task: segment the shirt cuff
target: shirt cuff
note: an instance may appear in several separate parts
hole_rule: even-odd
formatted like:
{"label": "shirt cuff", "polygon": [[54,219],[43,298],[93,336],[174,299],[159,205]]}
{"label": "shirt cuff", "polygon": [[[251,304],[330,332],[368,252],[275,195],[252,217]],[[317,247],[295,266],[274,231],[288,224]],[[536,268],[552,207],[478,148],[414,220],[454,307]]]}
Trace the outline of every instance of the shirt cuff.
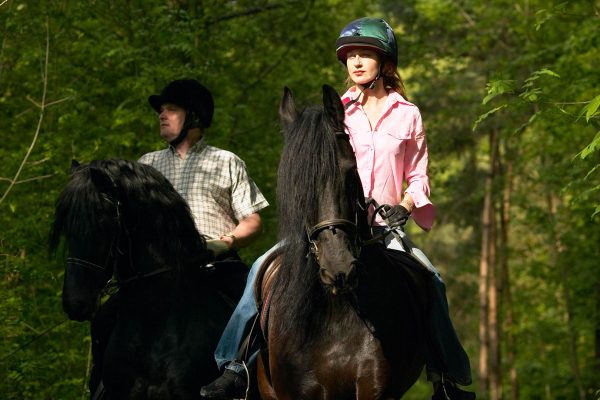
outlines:
{"label": "shirt cuff", "polygon": [[435,208],[424,191],[412,188],[408,188],[405,193],[410,194],[414,203],[414,207],[411,213],[411,216],[417,225],[426,231],[430,230],[433,224],[435,218],[436,212]]}

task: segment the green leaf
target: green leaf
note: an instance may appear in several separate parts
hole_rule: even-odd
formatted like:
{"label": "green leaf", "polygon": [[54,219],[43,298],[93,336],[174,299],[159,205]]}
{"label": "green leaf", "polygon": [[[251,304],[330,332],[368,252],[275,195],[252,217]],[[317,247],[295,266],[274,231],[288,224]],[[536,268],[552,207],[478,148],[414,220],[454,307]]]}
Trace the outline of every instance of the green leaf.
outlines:
{"label": "green leaf", "polygon": [[535,72],[534,74],[541,75],[546,75],[557,78],[560,78],[560,75],[551,70],[547,69],[548,68],[544,68],[540,70]]}
{"label": "green leaf", "polygon": [[474,122],[472,129],[474,131],[480,123],[486,119],[491,115],[504,108],[507,107],[507,104],[504,104],[489,111],[484,114],[480,115],[478,119]]}
{"label": "green leaf", "polygon": [[482,102],[484,105],[494,98],[500,95],[507,93],[514,93],[514,86],[515,80],[506,80],[500,79],[491,81],[486,85],[488,94],[485,97]]}
{"label": "green leaf", "polygon": [[598,164],[588,172],[584,178],[584,180],[588,179],[596,170],[600,169],[600,164]]}
{"label": "green leaf", "polygon": [[598,108],[600,107],[600,95],[598,95],[587,104],[582,110],[581,114],[582,116],[585,112],[586,118],[586,122],[590,122],[588,121],[595,116],[598,112]]}
{"label": "green leaf", "polygon": [[585,159],[586,158],[597,150],[600,149],[600,132],[599,130],[594,138],[591,143],[586,146],[581,152],[577,154],[581,159]]}

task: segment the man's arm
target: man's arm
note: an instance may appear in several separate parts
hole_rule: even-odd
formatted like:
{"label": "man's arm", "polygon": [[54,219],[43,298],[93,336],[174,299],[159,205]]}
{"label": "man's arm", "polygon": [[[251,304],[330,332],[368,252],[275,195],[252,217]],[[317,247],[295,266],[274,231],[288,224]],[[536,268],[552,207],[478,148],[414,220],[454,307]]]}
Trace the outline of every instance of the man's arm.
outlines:
{"label": "man's arm", "polygon": [[234,230],[221,236],[220,239],[226,242],[229,247],[235,249],[240,249],[251,244],[261,232],[262,224],[259,213],[253,213],[240,220],[238,224]]}

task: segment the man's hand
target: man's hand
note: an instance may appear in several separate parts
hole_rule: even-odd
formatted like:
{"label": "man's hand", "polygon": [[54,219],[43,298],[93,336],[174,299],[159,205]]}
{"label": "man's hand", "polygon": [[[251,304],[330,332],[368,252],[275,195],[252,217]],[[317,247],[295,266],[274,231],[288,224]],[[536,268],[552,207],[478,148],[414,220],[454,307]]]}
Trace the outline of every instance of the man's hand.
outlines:
{"label": "man's hand", "polygon": [[387,219],[387,223],[390,228],[394,228],[403,227],[406,223],[411,213],[402,205],[397,205],[393,206],[385,205],[383,209],[383,218]]}
{"label": "man's hand", "polygon": [[207,248],[208,250],[213,252],[214,256],[216,257],[229,251],[230,251],[230,248],[227,242],[224,241],[219,239],[211,239],[206,241]]}

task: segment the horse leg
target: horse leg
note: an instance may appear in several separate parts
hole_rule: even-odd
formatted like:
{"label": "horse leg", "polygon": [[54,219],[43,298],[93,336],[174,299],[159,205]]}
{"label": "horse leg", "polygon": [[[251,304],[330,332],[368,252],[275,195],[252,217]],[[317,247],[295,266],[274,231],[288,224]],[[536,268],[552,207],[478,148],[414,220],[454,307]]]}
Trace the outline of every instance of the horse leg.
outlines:
{"label": "horse leg", "polygon": [[102,380],[103,374],[104,354],[114,327],[116,323],[117,313],[117,298],[118,294],[114,294],[100,306],[93,319],[90,326],[92,353],[92,366],[90,374],[90,379],[88,387],[93,396]]}

